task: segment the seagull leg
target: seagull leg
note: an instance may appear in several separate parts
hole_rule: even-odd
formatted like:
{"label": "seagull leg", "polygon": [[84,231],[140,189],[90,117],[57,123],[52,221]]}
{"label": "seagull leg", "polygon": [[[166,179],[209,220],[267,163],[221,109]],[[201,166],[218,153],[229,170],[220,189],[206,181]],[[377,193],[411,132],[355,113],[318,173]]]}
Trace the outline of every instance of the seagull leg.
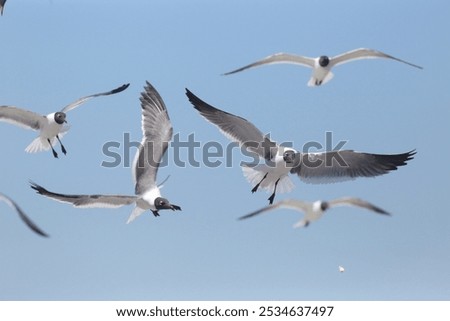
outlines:
{"label": "seagull leg", "polygon": [[151,210],[154,216],[156,217],[160,216],[157,210]]}
{"label": "seagull leg", "polygon": [[263,180],[267,177],[268,173],[266,173],[259,183],[255,185],[251,191],[253,193],[257,191],[259,187]]}
{"label": "seagull leg", "polygon": [[52,150],[53,156],[56,158],[58,158],[58,154],[57,153],[54,149],[51,143],[50,139],[47,139],[48,142]]}
{"label": "seagull leg", "polygon": [[60,139],[58,135],[56,135],[56,137],[61,146],[61,149],[65,156],[67,154],[66,150],[63,144],[62,144]]}
{"label": "seagull leg", "polygon": [[274,190],[272,194],[268,199],[269,200],[269,204],[272,204],[275,196],[276,192],[277,185],[280,179],[279,177],[275,183]]}

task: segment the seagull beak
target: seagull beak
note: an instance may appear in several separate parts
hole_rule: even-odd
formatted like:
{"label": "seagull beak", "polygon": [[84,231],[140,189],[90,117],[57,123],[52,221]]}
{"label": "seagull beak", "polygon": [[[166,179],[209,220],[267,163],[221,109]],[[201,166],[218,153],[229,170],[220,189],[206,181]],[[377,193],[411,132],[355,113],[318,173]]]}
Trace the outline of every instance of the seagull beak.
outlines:
{"label": "seagull beak", "polygon": [[177,210],[181,210],[181,207],[180,207],[176,205],[170,204],[170,209],[174,210],[173,211]]}

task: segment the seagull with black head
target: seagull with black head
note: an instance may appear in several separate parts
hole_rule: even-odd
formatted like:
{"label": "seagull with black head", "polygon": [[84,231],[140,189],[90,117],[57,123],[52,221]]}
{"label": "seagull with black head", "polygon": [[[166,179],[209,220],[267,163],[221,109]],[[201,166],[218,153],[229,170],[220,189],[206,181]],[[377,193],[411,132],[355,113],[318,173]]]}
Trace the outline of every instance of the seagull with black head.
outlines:
{"label": "seagull with black head", "polygon": [[85,103],[89,100],[95,97],[111,95],[119,93],[123,91],[129,87],[129,84],[125,84],[110,91],[90,95],[82,97],[71,103],[59,111],[51,113],[45,116],[34,112],[12,106],[0,106],[0,121],[6,122],[28,129],[39,131],[39,135],[25,150],[26,152],[33,153],[51,149],[54,157],[58,159],[58,155],[53,147],[57,140],[61,146],[61,150],[65,155],[67,152],[60,139],[69,129],[69,127],[64,125],[67,123],[66,118],[66,113]]}
{"label": "seagull with black head", "polygon": [[333,67],[356,60],[382,58],[394,60],[411,66],[419,69],[423,69],[422,67],[400,59],[377,50],[362,48],[349,51],[342,54],[331,57],[324,55],[315,58],[285,53],[280,53],[274,54],[260,60],[224,74],[225,75],[230,75],[250,68],[264,65],[281,63],[294,64],[312,68],[312,75],[307,85],[311,87],[315,86],[319,86],[326,83],[332,79],[334,75],[331,71]]}
{"label": "seagull with black head", "polygon": [[208,104],[186,89],[186,95],[196,110],[208,121],[215,125],[228,138],[235,142],[239,143],[241,147],[255,155],[265,163],[251,164],[244,164],[242,168],[244,176],[253,185],[252,192],[256,192],[259,188],[273,192],[268,199],[272,205],[276,192],[289,192],[294,186],[289,177],[289,173],[297,175],[303,181],[309,183],[329,183],[355,179],[359,177],[373,177],[385,174],[396,169],[400,166],[404,166],[415,154],[414,150],[399,154],[388,155],[359,152],[352,150],[344,150],[314,153],[302,153],[292,148],[279,145],[266,136],[250,122],[243,118],[221,110]]}

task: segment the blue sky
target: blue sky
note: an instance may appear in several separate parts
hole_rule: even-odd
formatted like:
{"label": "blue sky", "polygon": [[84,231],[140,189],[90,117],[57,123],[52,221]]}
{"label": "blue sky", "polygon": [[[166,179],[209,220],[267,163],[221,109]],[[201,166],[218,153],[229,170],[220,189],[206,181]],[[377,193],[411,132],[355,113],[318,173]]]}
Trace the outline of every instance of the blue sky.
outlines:
{"label": "blue sky", "polygon": [[[52,237],[46,240],[29,231],[6,205],[0,204],[0,300],[448,300],[450,296],[449,213],[445,201],[450,198],[446,165],[450,160],[446,141],[449,136],[450,96],[448,85],[450,46],[448,39],[448,1],[318,1],[117,1],[9,0],[0,21],[3,48],[0,63],[0,104],[17,106],[45,114],[55,111],[83,95],[109,90],[129,81],[130,87],[122,94],[94,99],[67,115],[72,130],[62,139],[69,153],[55,160],[50,153],[28,154],[23,151],[37,134],[0,122],[1,154],[0,191],[15,199],[34,221]],[[417,149],[416,159],[397,171],[381,177],[326,185],[308,185],[293,177],[296,188],[289,194],[277,194],[277,199],[294,198],[312,201],[347,196],[363,197],[394,214],[389,218],[352,208],[337,208],[306,229],[291,229],[300,214],[283,209],[246,221],[237,221],[238,217],[266,205],[268,194],[261,192],[253,194],[238,165],[244,158],[237,149],[232,152],[232,167],[180,166],[170,163],[159,171],[159,180],[171,175],[161,192],[172,202],[181,206],[182,212],[162,212],[158,219],[148,212],[126,226],[132,206],[115,209],[79,209],[38,196],[27,186],[30,179],[53,191],[64,193],[134,193],[130,167],[102,168],[101,163],[110,159],[101,152],[106,142],[123,142],[124,132],[134,141],[141,141],[139,96],[146,79],[156,87],[168,107],[175,134],[185,141],[192,133],[202,146],[212,141],[225,145],[230,142],[196,112],[184,96],[185,87],[214,106],[248,119],[278,142],[291,141],[298,150],[310,140],[325,144],[325,132],[333,132],[333,141],[347,140],[345,148],[374,153],[399,153]],[[421,71],[397,62],[385,60],[360,61],[337,67],[333,81],[319,88],[306,87],[311,70],[289,65],[266,66],[226,77],[220,74],[274,53],[287,52],[310,56],[337,54],[360,47],[374,48],[424,67]],[[195,158],[201,161],[202,149],[195,150]],[[346,267],[346,273],[338,273],[338,264]],[[187,160],[186,150],[179,155]]]}

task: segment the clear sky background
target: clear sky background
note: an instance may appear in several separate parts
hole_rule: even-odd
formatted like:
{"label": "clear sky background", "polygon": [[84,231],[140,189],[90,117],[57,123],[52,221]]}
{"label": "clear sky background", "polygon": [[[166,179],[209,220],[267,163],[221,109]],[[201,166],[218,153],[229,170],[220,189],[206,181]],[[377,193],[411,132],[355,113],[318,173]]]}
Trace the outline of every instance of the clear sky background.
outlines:
{"label": "clear sky background", "polygon": [[[96,98],[67,115],[72,130],[62,139],[69,153],[55,160],[50,152],[29,155],[23,151],[37,134],[2,122],[0,126],[1,156],[0,191],[15,199],[29,215],[51,237],[47,240],[32,233],[5,204],[0,204],[0,300],[446,300],[450,299],[450,232],[449,193],[448,147],[450,111],[448,17],[449,1],[228,1],[9,0],[0,21],[2,49],[0,63],[0,105],[14,105],[47,115],[82,96],[111,89],[130,81],[130,88],[118,95]],[[182,212],[163,211],[158,219],[148,212],[126,226],[132,206],[115,209],[79,209],[37,195],[28,187],[30,179],[57,193],[134,193],[130,167],[102,168],[101,163],[112,159],[102,154],[102,147],[108,140],[122,143],[125,132],[135,141],[141,141],[139,96],[146,80],[150,81],[164,98],[176,133],[185,142],[191,133],[203,145],[211,141],[226,145],[229,141],[195,112],[184,93],[185,87],[214,106],[246,118],[278,142],[292,141],[298,150],[311,140],[325,145],[325,132],[332,131],[334,143],[347,139],[345,148],[374,153],[401,153],[417,148],[416,158],[397,171],[380,177],[326,185],[309,185],[292,176],[296,188],[289,194],[278,194],[276,199],[293,198],[312,201],[347,196],[362,197],[394,214],[390,217],[379,216],[358,208],[336,208],[306,229],[291,228],[300,217],[298,212],[281,210],[246,221],[237,221],[238,217],[266,205],[268,194],[261,192],[253,194],[238,165],[244,158],[237,149],[232,154],[232,167],[178,166],[171,162],[159,171],[159,181],[171,174],[161,193],[182,208]],[[390,60],[367,60],[336,67],[334,80],[319,88],[306,87],[311,70],[291,65],[266,66],[229,76],[221,74],[279,51],[311,56],[334,55],[360,47],[374,48],[424,67],[424,71]],[[202,161],[202,148],[195,150],[196,160]],[[186,161],[189,154],[183,149],[179,156]],[[345,273],[338,273],[338,265],[345,266]]]}

